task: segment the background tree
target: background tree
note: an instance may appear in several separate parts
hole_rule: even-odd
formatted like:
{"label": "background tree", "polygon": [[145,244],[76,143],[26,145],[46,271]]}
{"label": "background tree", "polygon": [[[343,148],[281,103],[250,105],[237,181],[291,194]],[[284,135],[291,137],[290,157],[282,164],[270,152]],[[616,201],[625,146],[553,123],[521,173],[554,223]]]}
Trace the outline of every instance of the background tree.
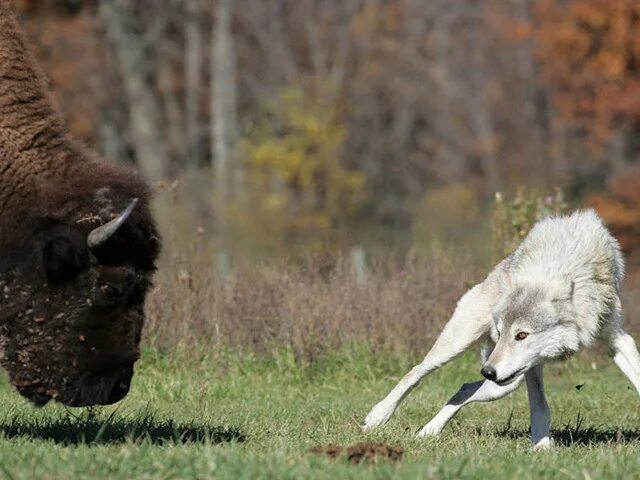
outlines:
{"label": "background tree", "polygon": [[[331,202],[318,202],[311,209],[332,224],[347,224],[352,238],[408,246],[453,236],[477,241],[497,190],[514,191],[518,185],[566,188],[569,202],[579,203],[585,195],[605,188],[609,177],[638,160],[638,5],[630,0],[526,0],[477,2],[472,0],[270,0],[258,2],[148,0],[60,1],[16,0],[74,133],[116,160],[136,164],[152,180],[189,179],[181,201],[189,205],[190,217],[207,231],[223,231],[232,219],[246,219],[228,228],[241,238],[249,237],[238,230],[240,223],[248,229],[258,201],[279,196],[289,203],[278,212],[288,217],[280,245],[290,238],[309,239],[310,235],[294,212],[309,211],[306,189],[300,197],[287,175],[290,157],[281,153],[293,139],[311,150],[296,149],[299,171],[312,171],[330,149],[333,165],[359,178],[356,207],[338,222]],[[319,123],[318,132],[341,132],[321,154],[312,150],[320,145],[291,119],[291,91]],[[260,184],[264,197],[256,195],[257,153],[269,150],[269,181]],[[341,191],[340,174],[331,188]],[[312,191],[322,182],[304,185]],[[263,241],[272,244],[272,231]]]}

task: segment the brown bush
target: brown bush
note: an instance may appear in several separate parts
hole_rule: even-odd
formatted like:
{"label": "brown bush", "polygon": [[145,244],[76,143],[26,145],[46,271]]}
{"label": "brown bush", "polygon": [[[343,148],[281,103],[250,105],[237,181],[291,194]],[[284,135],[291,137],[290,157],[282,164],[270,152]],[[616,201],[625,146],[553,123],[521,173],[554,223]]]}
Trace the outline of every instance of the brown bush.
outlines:
{"label": "brown bush", "polygon": [[158,275],[156,288],[148,302],[147,343],[167,348],[178,342],[215,348],[237,348],[264,354],[281,347],[291,348],[298,361],[310,361],[323,352],[354,342],[363,341],[375,348],[406,348],[424,354],[451,314],[459,297],[478,277],[477,270],[461,260],[430,259],[404,263],[387,261],[371,268],[365,281],[354,272],[346,258],[337,258],[328,272],[325,261],[319,262],[314,258],[295,263],[284,262],[234,268],[227,278],[223,279],[216,274],[211,255],[192,253],[185,260],[166,259]]}
{"label": "brown bush", "polygon": [[[299,362],[310,362],[319,355],[348,344],[363,343],[378,351],[396,349],[419,356],[427,351],[452,313],[458,299],[470,286],[484,277],[488,269],[479,267],[479,259],[459,254],[459,246],[417,259],[409,259],[387,253],[387,257],[370,265],[363,279],[362,271],[355,271],[349,256],[329,253],[295,259],[233,265],[227,276],[216,260],[217,245],[211,219],[188,206],[176,185],[164,189],[169,195],[160,194],[157,209],[165,241],[164,254],[156,280],[156,287],[150,296],[147,306],[146,344],[165,349],[181,344],[190,347],[203,347],[210,352],[232,348],[263,355],[280,348],[290,348]],[[635,301],[640,274],[634,269],[625,283],[624,299],[627,322],[633,332],[640,331],[640,302]],[[521,237],[526,231],[513,212],[506,216],[504,229],[513,226]],[[235,262],[241,254],[230,250]],[[504,206],[513,205],[506,200]]]}

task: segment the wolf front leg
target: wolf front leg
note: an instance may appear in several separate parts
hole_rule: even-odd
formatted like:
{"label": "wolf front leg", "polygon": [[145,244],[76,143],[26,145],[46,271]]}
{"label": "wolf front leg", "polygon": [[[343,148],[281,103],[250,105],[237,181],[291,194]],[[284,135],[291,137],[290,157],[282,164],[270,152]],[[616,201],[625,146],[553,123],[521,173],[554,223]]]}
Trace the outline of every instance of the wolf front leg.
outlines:
{"label": "wolf front leg", "polygon": [[544,391],[543,376],[543,368],[540,364],[539,366],[534,367],[525,374],[530,408],[530,416],[532,440],[533,449],[545,449],[551,447],[553,444],[550,434],[550,412]]}
{"label": "wolf front leg", "polygon": [[486,402],[496,400],[505,396],[517,389],[524,379],[524,375],[520,375],[514,381],[507,385],[502,386],[488,380],[481,381],[465,384],[459,390],[436,415],[433,419],[418,432],[418,437],[434,436],[438,435],[459,410],[469,403],[476,402]]}
{"label": "wolf front leg", "polygon": [[485,284],[479,284],[467,292],[460,300],[452,317],[446,325],[435,343],[422,362],[410,370],[391,391],[386,398],[377,404],[365,418],[363,429],[368,431],[387,422],[405,397],[420,381],[423,377],[452,359],[464,351],[481,337],[487,333],[490,327],[490,310],[493,303],[493,296]]}

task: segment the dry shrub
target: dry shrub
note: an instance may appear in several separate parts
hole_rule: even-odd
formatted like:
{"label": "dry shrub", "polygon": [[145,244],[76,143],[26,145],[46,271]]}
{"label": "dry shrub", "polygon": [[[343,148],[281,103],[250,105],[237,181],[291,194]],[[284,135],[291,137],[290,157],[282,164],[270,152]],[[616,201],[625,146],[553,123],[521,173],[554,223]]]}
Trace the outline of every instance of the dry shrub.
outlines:
{"label": "dry shrub", "polygon": [[[416,355],[423,355],[431,345],[452,313],[457,301],[468,288],[483,278],[487,271],[478,267],[477,260],[465,255],[450,255],[453,250],[461,250],[458,245],[418,259],[408,259],[392,255],[369,266],[365,274],[355,269],[349,256],[329,253],[288,261],[282,259],[258,264],[233,265],[229,274],[221,277],[217,272],[216,258],[217,246],[210,227],[200,225],[201,219],[184,205],[185,200],[173,186],[167,188],[169,198],[160,198],[157,208],[165,243],[155,289],[148,298],[146,344],[169,350],[179,344],[188,347],[204,347],[210,352],[237,349],[261,355],[283,348],[291,350],[299,362],[309,362],[323,354],[346,345],[362,342],[377,351],[396,349]],[[500,232],[496,250],[513,248],[539,216],[567,209],[561,196],[542,198],[530,192],[520,192],[514,200],[504,199],[496,207],[493,229]],[[636,271],[631,271],[625,285],[624,298],[628,321],[633,332],[639,331],[640,305],[635,294],[640,278]]]}
{"label": "dry shrub", "polygon": [[388,260],[369,269],[366,279],[356,274],[347,257],[339,257],[327,268],[327,262],[314,258],[294,263],[285,262],[235,267],[225,279],[217,275],[210,255],[193,252],[183,260],[165,259],[157,278],[157,286],[147,303],[148,320],[147,331],[148,343],[161,347],[170,347],[179,341],[191,345],[205,345],[209,348],[237,348],[261,354],[283,347],[292,349],[298,361],[311,361],[318,355],[346,344],[365,342],[375,348],[401,348],[424,353],[449,317],[458,299],[477,277],[475,269],[461,259],[430,259],[400,263]]}
{"label": "dry shrub", "polygon": [[284,348],[293,352],[297,361],[306,362],[346,345],[364,344],[378,351],[391,348],[424,354],[450,316],[458,299],[479,277],[476,265],[463,255],[426,255],[420,259],[406,259],[386,251],[384,260],[372,261],[365,267],[350,254],[341,254],[331,250],[284,259],[280,258],[257,263],[256,258],[232,242],[226,242],[226,251],[222,249],[220,239],[216,237],[215,222],[192,188],[185,188],[189,180],[161,186],[157,193],[155,209],[163,236],[163,252],[155,282],[156,286],[147,300],[146,344],[165,349],[177,346],[196,347],[203,346],[210,352],[238,349],[262,355]]}
{"label": "dry shrub", "polygon": [[622,291],[622,297],[623,309],[625,317],[625,327],[640,341],[640,317],[640,300],[637,292],[640,291],[640,269],[638,269],[636,265],[627,272]]}
{"label": "dry shrub", "polygon": [[640,169],[635,168],[616,176],[610,180],[607,191],[600,194],[593,194],[588,197],[586,203],[601,215],[626,252],[630,253],[638,250],[640,246]]}
{"label": "dry shrub", "polygon": [[487,219],[489,215],[486,203],[483,199],[482,186],[478,181],[448,183],[440,187],[428,189],[415,209],[412,226],[414,247],[420,250],[428,250],[450,245],[451,239],[455,238],[457,247],[470,249],[479,255],[486,256],[489,239]]}
{"label": "dry shrub", "polygon": [[535,189],[519,188],[513,198],[506,198],[501,192],[496,193],[492,219],[492,235],[493,257],[494,262],[498,262],[512,253],[527,235],[535,223],[546,217],[566,213],[568,208],[561,190],[556,189],[554,194],[545,196]]}

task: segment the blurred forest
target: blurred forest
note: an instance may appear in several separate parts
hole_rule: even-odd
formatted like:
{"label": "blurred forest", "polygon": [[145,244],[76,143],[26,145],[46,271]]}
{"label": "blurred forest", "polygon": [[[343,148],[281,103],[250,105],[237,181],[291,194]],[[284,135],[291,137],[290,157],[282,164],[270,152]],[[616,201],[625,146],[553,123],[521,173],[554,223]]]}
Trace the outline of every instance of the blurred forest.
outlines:
{"label": "blurred forest", "polygon": [[73,133],[112,160],[135,165],[166,194],[158,211],[182,212],[165,221],[173,236],[214,239],[221,251],[260,257],[303,249],[372,249],[382,245],[425,248],[453,243],[481,250],[489,233],[489,210],[497,191],[513,192],[520,186],[534,187],[547,194],[562,188],[570,205],[592,204],[606,218],[629,252],[640,245],[640,2],[632,0],[232,0],[14,0]]}

